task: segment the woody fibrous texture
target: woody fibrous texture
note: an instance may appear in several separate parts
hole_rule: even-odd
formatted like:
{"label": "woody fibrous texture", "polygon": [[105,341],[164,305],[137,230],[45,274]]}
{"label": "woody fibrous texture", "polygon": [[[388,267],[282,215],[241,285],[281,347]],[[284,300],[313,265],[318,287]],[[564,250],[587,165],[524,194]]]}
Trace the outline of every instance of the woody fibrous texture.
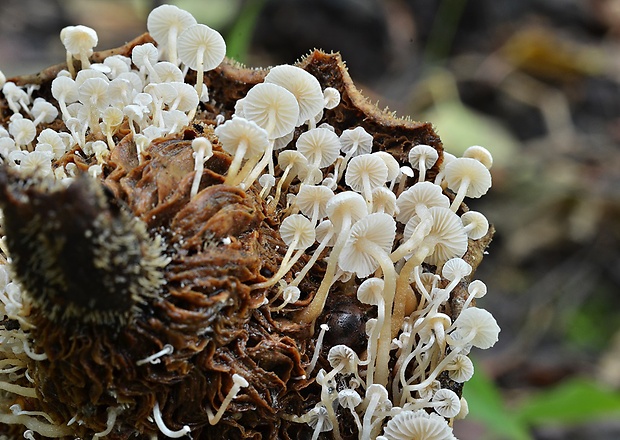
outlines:
{"label": "woody fibrous texture", "polygon": [[[8,132],[2,136],[0,179],[3,249],[0,337],[0,434],[72,438],[142,438],[190,436],[195,439],[260,438],[356,438],[395,437],[405,420],[419,419],[452,437],[449,421],[466,413],[461,397],[469,349],[493,346],[499,330],[491,316],[475,306],[474,274],[493,235],[492,226],[473,240],[460,218],[467,206],[448,207],[460,190],[446,183],[443,145],[430,124],[400,118],[369,103],[355,87],[339,55],[314,50],[295,65],[317,79],[324,102],[319,113],[290,127],[287,140],[271,138],[276,123],[252,121],[247,96],[256,85],[269,83],[269,69],[249,69],[227,59],[203,76],[209,97],[201,96],[198,108],[183,110],[154,85],[163,82],[147,68],[129,67],[144,83],[121,107],[121,121],[113,127],[103,114],[114,102],[95,110],[91,91],[67,119],[52,86],[67,65],[53,66],[37,75],[8,79],[22,93],[23,104],[5,87],[0,98],[0,117]],[[388,152],[378,163],[384,182],[374,185],[392,194],[398,206],[391,211],[360,182],[359,195],[350,188],[356,152],[337,151],[331,163],[321,165],[315,156],[304,157],[305,165],[292,172],[284,163],[284,152],[296,151],[298,137],[313,130],[337,138],[357,126],[372,137],[370,156]],[[19,141],[14,121],[32,118],[29,102],[41,97],[61,110],[55,119],[36,125],[37,137],[47,128],[64,134],[64,151],[56,152],[49,142]],[[236,154],[225,151],[223,137],[232,134],[229,122],[243,119],[268,145],[264,159],[243,156],[237,176],[228,175]],[[295,199],[303,187],[326,186],[335,198],[355,200],[366,214],[350,220],[336,219],[336,200],[308,214]],[[121,48],[91,54],[89,68],[73,60],[75,71],[89,71],[115,56],[131,57],[134,47],[156,42],[146,33]],[[431,182],[441,198],[438,206],[404,207],[408,195],[423,182]],[[442,225],[453,221],[461,248],[437,258]],[[359,299],[360,286],[370,278],[380,280],[385,297],[368,304]],[[429,145],[438,156],[424,173],[409,153],[417,145]],[[386,251],[377,251],[370,220],[393,226]],[[370,274],[338,259],[339,247],[370,260]],[[301,232],[287,232],[294,220],[317,236],[304,246]],[[183,82],[196,84],[195,71],[190,69]],[[143,105],[144,119],[138,118],[131,106]],[[397,216],[409,208],[413,221]],[[182,112],[178,123],[162,122]],[[110,83],[116,75],[102,68]],[[388,178],[388,164],[399,170]],[[321,222],[329,235],[318,236]]]}

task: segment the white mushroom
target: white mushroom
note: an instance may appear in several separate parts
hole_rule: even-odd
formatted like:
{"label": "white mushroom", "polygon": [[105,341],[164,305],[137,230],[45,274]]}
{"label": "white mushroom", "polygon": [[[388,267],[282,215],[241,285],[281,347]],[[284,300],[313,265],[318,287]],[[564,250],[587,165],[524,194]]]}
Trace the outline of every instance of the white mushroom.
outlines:
{"label": "white mushroom", "polygon": [[[225,57],[226,47],[224,40],[219,32],[203,24],[195,24],[183,30],[179,36],[178,43],[178,55],[180,60],[187,66],[196,71],[196,90],[199,96],[202,96],[203,92],[204,72],[213,69],[219,65]],[[195,110],[190,115],[190,119],[194,118]]]}
{"label": "white mushroom", "polygon": [[167,52],[169,61],[174,65],[178,65],[177,56],[177,42],[179,34],[184,30],[197,23],[194,17],[188,12],[173,5],[163,4],[153,9],[149,14],[147,18],[147,28],[150,34],[160,47],[165,48]]}
{"label": "white mushroom", "polygon": [[462,157],[454,160],[445,166],[444,172],[446,181],[449,189],[453,190],[456,194],[451,206],[452,211],[456,212],[459,208],[465,196],[472,198],[478,198],[485,194],[491,186],[492,181],[490,171],[480,162],[471,158]]}

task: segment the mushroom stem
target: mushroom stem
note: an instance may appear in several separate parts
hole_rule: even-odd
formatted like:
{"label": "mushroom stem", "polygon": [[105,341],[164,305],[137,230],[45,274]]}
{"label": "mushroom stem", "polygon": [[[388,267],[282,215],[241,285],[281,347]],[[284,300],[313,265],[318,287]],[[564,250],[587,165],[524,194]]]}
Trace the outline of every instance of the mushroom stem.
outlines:
{"label": "mushroom stem", "polygon": [[391,334],[392,308],[395,294],[397,274],[392,261],[386,252],[373,242],[368,241],[366,245],[373,248],[372,253],[377,260],[383,272],[384,283],[384,304],[385,318],[380,329],[375,366],[376,378],[374,382],[386,387],[390,373],[388,364],[390,359]]}
{"label": "mushroom stem", "polygon": [[300,272],[298,273],[290,284],[292,286],[298,286],[308,272],[313,266],[318,259],[325,248],[331,239],[334,233],[333,231],[330,231],[319,244],[319,245],[315,250],[311,258]]}
{"label": "mushroom stem", "polygon": [[207,408],[207,413],[210,425],[213,425],[217,424],[223,415],[230,403],[237,395],[241,388],[246,387],[249,385],[248,381],[244,378],[238,374],[233,374],[233,385],[220,406],[220,407],[214,416],[210,408]]}
{"label": "mushroom stem", "polygon": [[243,139],[238,146],[235,152],[235,154],[228,171],[224,184],[228,185],[232,185],[236,178],[240,168],[243,159],[247,150],[248,144],[247,140]]}
{"label": "mushroom stem", "polygon": [[342,249],[348,238],[348,234],[351,224],[351,220],[350,216],[344,216],[343,223],[338,238],[330,254],[327,267],[322,281],[314,297],[308,307],[298,314],[297,319],[303,323],[309,323],[314,321],[320,315],[323,310],[329,290],[335,281],[335,275],[337,267],[338,258]]}
{"label": "mushroom stem", "polygon": [[270,140],[268,146],[263,155],[261,159],[255,166],[247,177],[243,181],[244,188],[249,188],[264,169],[272,160],[273,144],[273,140]]}
{"label": "mushroom stem", "polygon": [[199,100],[199,104],[191,110],[188,114],[189,121],[193,120],[198,108],[200,105],[200,99],[202,96],[202,92],[204,77],[204,50],[199,50],[197,54],[197,62],[196,79],[196,83],[195,88],[198,94]]}
{"label": "mushroom stem", "polygon": [[455,197],[450,207],[450,208],[454,213],[458,210],[466,195],[471,179],[465,176],[460,184]]}

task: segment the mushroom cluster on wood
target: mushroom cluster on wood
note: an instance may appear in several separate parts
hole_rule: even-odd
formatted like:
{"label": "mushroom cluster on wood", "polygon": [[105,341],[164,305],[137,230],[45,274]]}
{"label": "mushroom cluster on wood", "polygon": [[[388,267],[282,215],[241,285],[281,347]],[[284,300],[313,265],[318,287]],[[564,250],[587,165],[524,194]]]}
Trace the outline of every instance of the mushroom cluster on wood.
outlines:
{"label": "mushroom cluster on wood", "polygon": [[467,354],[472,347],[488,348],[496,342],[499,328],[492,317],[473,302],[487,293],[483,282],[470,279],[494,233],[485,217],[461,204],[465,197],[478,197],[488,190],[492,157],[480,146],[450,161],[431,125],[398,118],[371,105],[355,88],[339,55],[313,51],[296,64],[250,70],[224,59],[225,44],[220,35],[175,6],[161,5],[148,16],[148,33],[116,50],[93,53],[97,35],[86,29],[64,29],[69,65],[54,66],[36,75],[4,80],[0,103],[0,154],[6,159],[0,170],[0,204],[4,212],[1,258],[10,254],[14,272],[0,271],[0,314],[4,314],[0,360],[17,374],[0,374],[1,404],[14,412],[0,414],[0,434],[12,436],[27,427],[42,437],[113,438],[191,437],[196,439],[257,438],[409,438],[435,432],[450,439],[450,420],[467,412],[459,387],[474,374]]}

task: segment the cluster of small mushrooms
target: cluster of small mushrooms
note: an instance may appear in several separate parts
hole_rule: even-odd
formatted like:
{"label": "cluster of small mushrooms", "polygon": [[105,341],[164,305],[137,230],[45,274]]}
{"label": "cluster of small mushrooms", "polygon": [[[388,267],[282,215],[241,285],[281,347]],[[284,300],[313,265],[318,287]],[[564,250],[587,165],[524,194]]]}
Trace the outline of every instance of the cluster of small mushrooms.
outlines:
{"label": "cluster of small mushrooms", "polygon": [[[271,410],[252,405],[252,398],[271,399],[274,427],[264,438],[284,438],[303,431],[308,438],[411,439],[453,439],[452,422],[468,413],[461,387],[475,372],[468,354],[473,347],[488,349],[498,340],[499,327],[491,314],[474,303],[487,293],[484,282],[470,279],[492,234],[485,216],[467,209],[462,200],[481,197],[491,186],[492,155],[480,146],[469,147],[461,158],[445,153],[437,137],[430,146],[413,139],[397,154],[378,146],[378,135],[364,128],[364,115],[360,110],[358,124],[339,116],[351,103],[343,88],[322,85],[316,75],[297,65],[274,66],[232,101],[235,108],[218,107],[219,91],[209,75],[222,76],[226,46],[220,34],[173,5],[162,5],[148,15],[149,41],[133,45],[129,56],[112,53],[94,60],[97,32],[85,26],[66,26],[60,35],[67,52],[67,65],[56,71],[46,94],[40,84],[17,83],[0,75],[5,126],[0,126],[0,204],[3,208],[0,277],[0,423],[24,438],[58,437],[69,438],[231,438],[260,437],[260,421],[244,422],[247,413]],[[199,309],[214,308],[200,329],[192,325],[191,345],[171,337],[146,353],[137,348],[114,356],[101,349],[101,359],[73,361],[57,353],[79,344],[79,327],[91,338],[110,328],[105,347],[131,343],[128,334],[167,333],[156,325],[175,279],[169,274],[186,242],[168,231],[174,227],[199,230],[203,225],[167,219],[152,207],[164,201],[164,195],[140,212],[129,193],[140,190],[141,183],[109,185],[117,199],[121,192],[134,214],[100,187],[123,167],[124,178],[155,173],[155,186],[177,166],[182,170],[169,195],[182,186],[187,189],[174,208],[184,212],[201,202],[204,210],[218,197],[254,200],[250,214],[260,210],[260,226],[243,237],[271,228],[274,233],[260,243],[275,258],[246,280],[221,285],[233,299],[237,288],[249,305],[234,312],[243,316],[243,329],[263,328],[297,336],[287,339],[294,362],[279,392],[299,397],[296,404],[276,411],[276,399],[261,391],[261,382],[241,368],[234,372],[201,357],[228,344],[211,335],[219,312],[233,300],[213,301]],[[90,363],[118,362],[115,377],[101,378],[104,388],[68,410],[59,409],[45,374],[92,377]],[[90,280],[94,296],[84,301],[65,275],[45,252],[61,258],[75,239],[94,249],[93,266],[103,278]],[[171,390],[190,366],[217,374],[219,388],[191,414],[172,398]],[[111,389],[125,372],[133,378],[152,375],[160,367],[173,372],[156,391]],[[182,258],[216,249],[236,253],[245,240],[231,233],[220,238],[201,232],[202,241]],[[347,344],[351,336],[338,340],[338,296],[358,312],[357,344]],[[91,220],[95,226],[116,218],[106,233],[87,228],[78,239],[61,226],[75,218]],[[185,149],[186,166],[171,160],[155,170],[154,157],[166,146]],[[65,342],[44,340],[51,327],[66,327]],[[195,288],[190,300],[207,302]],[[217,427],[231,425],[238,431],[217,431]],[[65,234],[56,242],[45,234]],[[40,218],[43,207],[55,216]],[[165,306],[175,325],[173,306]],[[134,264],[140,267],[131,273],[125,266]]]}

